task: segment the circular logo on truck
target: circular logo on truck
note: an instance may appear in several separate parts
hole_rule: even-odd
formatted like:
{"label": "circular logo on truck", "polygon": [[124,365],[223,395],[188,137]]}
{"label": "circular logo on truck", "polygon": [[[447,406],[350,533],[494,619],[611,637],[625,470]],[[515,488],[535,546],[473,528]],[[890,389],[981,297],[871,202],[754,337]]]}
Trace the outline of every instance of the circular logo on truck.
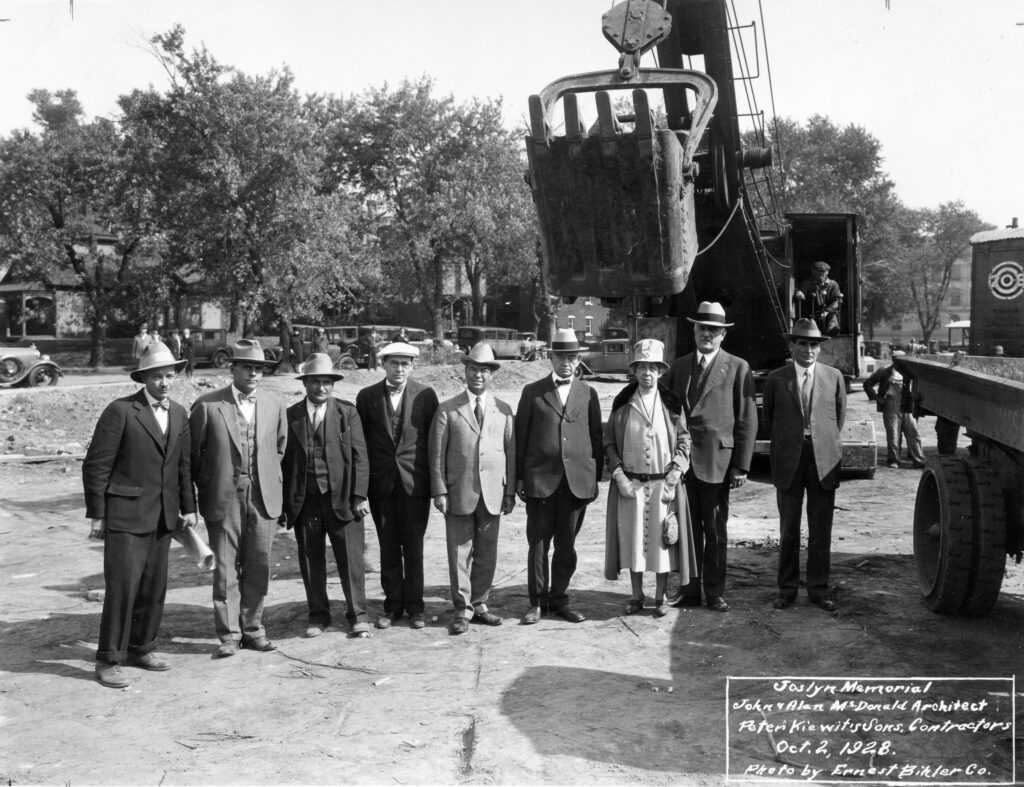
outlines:
{"label": "circular logo on truck", "polygon": [[1021,296],[1024,291],[1024,267],[1016,261],[1004,261],[996,264],[992,269],[988,277],[988,285],[992,293],[997,299],[1006,300],[1011,300]]}

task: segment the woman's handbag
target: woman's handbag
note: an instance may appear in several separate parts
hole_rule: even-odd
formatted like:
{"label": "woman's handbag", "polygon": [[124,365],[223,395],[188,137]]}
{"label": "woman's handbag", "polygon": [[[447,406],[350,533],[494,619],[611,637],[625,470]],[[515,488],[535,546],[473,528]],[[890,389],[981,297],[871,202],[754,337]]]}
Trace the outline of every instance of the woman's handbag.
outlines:
{"label": "woman's handbag", "polygon": [[662,524],[662,540],[665,546],[673,546],[679,541],[679,527],[675,512],[670,512],[664,518]]}

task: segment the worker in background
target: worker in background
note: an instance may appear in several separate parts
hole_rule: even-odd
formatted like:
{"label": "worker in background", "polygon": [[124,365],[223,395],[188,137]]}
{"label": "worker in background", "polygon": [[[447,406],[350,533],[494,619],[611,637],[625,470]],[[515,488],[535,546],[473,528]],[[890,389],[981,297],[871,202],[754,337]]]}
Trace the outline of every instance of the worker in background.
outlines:
{"label": "worker in background", "polygon": [[[878,412],[882,413],[886,433],[887,449],[887,465],[893,469],[900,469],[900,443],[905,439],[909,456],[916,470],[924,466],[924,458],[921,440],[914,416],[905,409],[904,402],[905,381],[903,375],[892,365],[877,370],[865,380],[863,388],[868,398],[876,403]],[[907,355],[903,350],[893,350],[893,359]]]}
{"label": "worker in background", "polygon": [[839,312],[843,296],[838,283],[829,278],[830,266],[825,261],[818,261],[812,264],[813,273],[812,277],[804,281],[794,295],[798,310],[797,317],[813,319],[823,335],[831,337],[840,333]]}

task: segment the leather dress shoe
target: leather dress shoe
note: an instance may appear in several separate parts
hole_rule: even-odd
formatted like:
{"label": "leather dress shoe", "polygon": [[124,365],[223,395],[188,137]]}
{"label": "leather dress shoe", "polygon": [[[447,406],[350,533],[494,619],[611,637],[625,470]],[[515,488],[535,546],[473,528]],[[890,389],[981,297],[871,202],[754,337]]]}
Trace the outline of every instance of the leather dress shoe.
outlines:
{"label": "leather dress shoe", "polygon": [[326,627],[324,624],[312,623],[306,628],[304,636],[307,638],[311,638],[319,636],[323,633]]}
{"label": "leather dress shoe", "polygon": [[410,628],[415,629],[421,629],[425,627],[426,624],[425,613],[414,613],[410,619]]}
{"label": "leather dress shoe", "polygon": [[394,623],[401,619],[403,613],[400,612],[396,613],[387,613],[377,618],[375,622],[376,629],[387,629]]}
{"label": "leather dress shoe", "polygon": [[218,648],[215,654],[215,658],[224,658],[236,655],[238,648],[238,644],[233,640],[229,640],[221,643]]}
{"label": "leather dress shoe", "polygon": [[832,612],[836,611],[837,607],[836,603],[827,597],[823,597],[810,600],[824,610],[828,612]]}
{"label": "leather dress shoe", "polygon": [[729,610],[729,606],[722,597],[712,597],[707,600],[707,605],[710,610],[718,612],[726,612]]}
{"label": "leather dress shoe", "polygon": [[535,624],[541,619],[542,612],[540,607],[531,607],[521,620],[521,623],[525,625]]}
{"label": "leather dress shoe", "polygon": [[490,626],[497,626],[502,624],[503,620],[502,618],[488,611],[478,611],[473,614],[471,622],[484,624]]}
{"label": "leather dress shoe", "polygon": [[794,597],[782,596],[777,596],[772,603],[772,604],[775,609],[783,609],[794,603],[795,599]]}
{"label": "leather dress shoe", "polygon": [[242,637],[240,644],[241,649],[248,649],[260,652],[267,652],[275,650],[275,646],[271,643],[269,639],[265,637]]}
{"label": "leather dress shoe", "polygon": [[102,662],[95,665],[95,675],[98,682],[102,685],[112,688],[127,688],[131,685],[129,680],[125,676],[119,664]]}
{"label": "leather dress shoe", "polygon": [[700,607],[702,602],[700,595],[692,596],[681,595],[671,602],[670,602],[672,606],[679,607]]}
{"label": "leather dress shoe", "polygon": [[152,671],[166,671],[171,669],[171,665],[167,662],[160,659],[151,652],[140,655],[135,655],[129,654],[128,659],[128,663],[133,666]]}
{"label": "leather dress shoe", "polygon": [[565,620],[572,623],[580,623],[585,621],[586,617],[582,614],[573,610],[567,606],[556,610],[552,613],[561,617]]}
{"label": "leather dress shoe", "polygon": [[669,610],[669,605],[663,600],[655,600],[655,606],[652,611],[652,615],[656,617],[663,617],[667,615]]}
{"label": "leather dress shoe", "polygon": [[451,635],[459,635],[467,633],[469,630],[469,620],[462,616],[458,616],[453,621],[450,628]]}

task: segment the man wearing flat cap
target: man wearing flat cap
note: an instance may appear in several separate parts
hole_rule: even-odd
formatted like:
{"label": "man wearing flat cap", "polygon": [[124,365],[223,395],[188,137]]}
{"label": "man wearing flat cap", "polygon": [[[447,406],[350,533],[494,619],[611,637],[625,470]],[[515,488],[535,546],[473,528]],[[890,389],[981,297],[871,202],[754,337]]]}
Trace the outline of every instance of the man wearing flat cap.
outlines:
{"label": "man wearing flat cap", "polygon": [[370,514],[367,498],[369,467],[361,422],[354,406],[333,397],[334,384],[344,376],[335,370],[327,353],[313,353],[305,361],[297,378],[305,387],[306,397],[287,409],[288,439],[282,468],[284,479],[284,510],[288,528],[294,528],[300,568],[306,593],[308,609],[307,637],[316,637],[331,624],[330,604],[327,592],[325,538],[330,539],[346,603],[350,637],[370,637],[366,605],[364,566],[365,532],[362,519]]}
{"label": "man wearing flat cap", "polygon": [[829,337],[837,335],[840,331],[839,313],[843,296],[838,282],[829,278],[830,265],[823,261],[818,261],[812,264],[812,276],[804,281],[794,294],[794,301],[797,305],[797,317],[811,319],[816,323],[822,334]]}
{"label": "man wearing flat cap", "polygon": [[151,343],[142,349],[137,369],[130,374],[132,380],[145,385],[136,393],[108,404],[98,421],[82,467],[87,516],[92,522],[90,537],[104,540],[104,570],[105,592],[96,659],[96,678],[104,687],[125,688],[131,684],[119,666],[124,663],[151,671],[167,671],[171,665],[155,656],[156,639],[161,622],[167,583],[167,564],[171,535],[181,517],[185,526],[196,525],[196,507],[190,472],[190,436],[186,408],[168,398],[175,375],[185,366],[163,343]]}
{"label": "man wearing flat cap", "polygon": [[795,321],[791,333],[785,334],[793,362],[771,372],[766,379],[764,393],[764,420],[770,439],[772,479],[776,488],[780,520],[780,548],[778,572],[778,595],[773,604],[776,609],[783,609],[795,601],[799,585],[799,569],[801,510],[805,493],[807,498],[808,539],[806,581],[809,601],[831,612],[837,607],[829,595],[830,545],[835,493],[839,485],[842,454],[841,433],[845,419],[846,403],[845,381],[839,371],[818,361],[821,343],[828,340],[811,319]]}
{"label": "man wearing flat cap", "polygon": [[[878,412],[882,413],[887,442],[887,465],[893,469],[900,469],[900,444],[905,437],[909,456],[915,469],[923,468],[925,461],[921,440],[913,413],[913,400],[909,385],[893,363],[877,370],[864,381],[863,388],[868,399],[875,402]],[[905,356],[905,351],[895,350],[892,354],[893,359]]]}
{"label": "man wearing flat cap", "polygon": [[[545,610],[573,623],[583,622],[586,616],[569,606],[568,587],[577,564],[575,541],[589,503],[596,498],[604,464],[601,409],[596,391],[576,376],[580,361],[580,345],[572,329],[559,329],[554,334],[551,347],[552,374],[524,386],[515,417],[517,495],[526,503],[527,517],[529,609],[522,619],[523,624],[536,624]],[[549,567],[548,553],[554,546]]]}
{"label": "man wearing flat cap", "polygon": [[275,362],[266,360],[258,340],[242,339],[234,344],[230,373],[233,381],[226,387],[203,395],[193,404],[191,418],[192,476],[197,486],[199,510],[206,523],[215,560],[213,600],[216,633],[221,642],[215,655],[219,658],[234,656],[239,647],[264,652],[274,650],[261,620],[269,585],[272,542],[282,510],[282,480],[281,465],[287,442],[287,419],[284,405],[275,395],[259,391],[265,368]]}
{"label": "man wearing flat cap", "polygon": [[731,322],[727,322],[724,308],[718,302],[701,302],[695,318],[687,317],[693,328],[696,350],[674,361],[670,369],[666,386],[681,401],[691,439],[690,464],[685,476],[685,485],[693,528],[698,575],[682,588],[676,605],[700,607],[702,586],[707,608],[724,613],[730,608],[724,598],[727,566],[727,530],[730,490],[744,485],[753,455],[757,429],[757,416],[753,378],[747,361],[723,350],[721,346]]}
{"label": "man wearing flat cap", "polygon": [[489,611],[487,603],[496,567],[500,515],[509,513],[515,506],[515,441],[513,411],[509,405],[493,396],[490,390],[493,375],[500,367],[489,344],[478,343],[461,360],[465,367],[466,390],[439,405],[434,419],[430,439],[431,484],[434,505],[445,517],[449,573],[455,616],[451,626],[453,636],[467,633],[471,621],[492,626],[502,624],[502,618]]}
{"label": "man wearing flat cap", "polygon": [[420,629],[425,626],[423,544],[430,508],[430,476],[428,454],[430,427],[439,403],[434,390],[412,379],[411,374],[420,350],[404,342],[394,342],[382,348],[379,354],[385,371],[385,379],[358,391],[356,406],[364,430],[370,467],[369,502],[379,541],[381,558],[381,581],[384,594],[384,614],[374,623],[378,629],[386,629],[408,613],[411,628]]}

